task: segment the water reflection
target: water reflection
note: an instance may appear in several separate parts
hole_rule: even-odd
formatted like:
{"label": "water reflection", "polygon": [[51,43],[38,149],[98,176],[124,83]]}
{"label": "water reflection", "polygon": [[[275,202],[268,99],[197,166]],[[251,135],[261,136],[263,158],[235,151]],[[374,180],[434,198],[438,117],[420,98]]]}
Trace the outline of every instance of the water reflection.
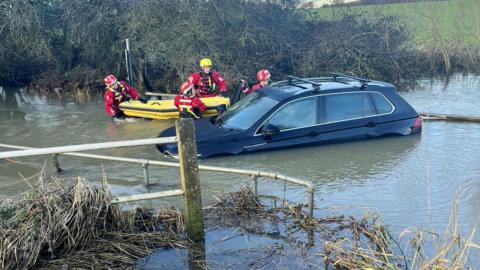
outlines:
{"label": "water reflection", "polygon": [[13,120],[13,121],[17,120],[21,120],[25,118],[25,113],[17,109],[11,109],[1,108],[0,111],[0,119],[7,120]]}
{"label": "water reflection", "polygon": [[327,182],[357,179],[363,179],[373,174],[377,174],[390,169],[400,160],[407,158],[409,154],[420,141],[421,136],[409,136],[407,137],[391,137],[365,141],[351,142],[337,144],[314,146],[310,146],[299,148],[287,149],[234,156],[219,157],[205,160],[202,160],[202,164],[228,166],[233,163],[242,164],[244,168],[259,170],[275,171],[301,177],[315,181]]}
{"label": "water reflection", "polygon": [[472,75],[467,75],[457,74],[449,80],[424,80],[419,82],[419,86],[412,91],[401,93],[402,96],[415,108],[422,112],[477,116],[480,115],[478,106],[480,99],[479,91],[480,87],[480,76]]}
{"label": "water reflection", "polygon": [[3,99],[1,100],[6,100],[6,92],[4,88],[0,86],[0,97]]}
{"label": "water reflection", "polygon": [[[263,262],[258,261],[258,252],[264,254],[268,254],[266,250],[277,245],[281,246],[284,240],[266,235],[258,236],[234,229],[222,228],[216,228],[214,231],[206,232],[206,243],[205,241],[206,250],[200,246],[200,249],[169,249],[159,250],[151,255],[138,261],[136,268],[145,270],[164,269],[250,269]],[[195,268],[204,265],[208,268]],[[271,260],[268,255],[265,260]]]}
{"label": "water reflection", "polygon": [[28,162],[23,161],[5,160],[0,160],[0,188],[1,192],[0,195],[7,195],[16,194],[20,190],[24,190],[30,187],[30,183],[34,183],[36,179],[37,179],[42,168],[38,163]]}
{"label": "water reflection", "polygon": [[207,269],[206,258],[205,242],[203,240],[202,242],[196,243],[191,243],[188,247],[188,269],[191,270]]}

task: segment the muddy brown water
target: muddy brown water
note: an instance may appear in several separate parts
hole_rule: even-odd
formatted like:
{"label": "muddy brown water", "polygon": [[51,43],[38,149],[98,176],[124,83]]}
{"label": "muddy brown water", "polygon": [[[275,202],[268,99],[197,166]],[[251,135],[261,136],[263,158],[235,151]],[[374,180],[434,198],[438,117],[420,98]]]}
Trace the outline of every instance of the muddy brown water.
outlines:
{"label": "muddy brown water", "polygon": [[[444,232],[449,220],[455,197],[459,197],[458,223],[464,236],[480,221],[480,124],[457,122],[424,121],[423,133],[418,136],[388,138],[233,156],[220,157],[199,161],[202,164],[271,171],[312,181],[316,187],[316,215],[339,213],[361,215],[368,210],[377,211],[396,237],[408,227],[420,227],[437,232]],[[173,124],[173,121],[151,121],[139,119],[127,122],[113,123],[104,112],[101,98],[85,103],[53,100],[33,95],[27,95],[20,89],[6,89],[0,88],[0,143],[37,147],[41,147],[155,137],[162,130]],[[61,156],[61,164],[65,171],[58,176],[70,181],[79,176],[97,183],[106,175],[113,191],[119,195],[174,189],[179,187],[178,170],[151,166],[151,182],[157,183],[148,189],[143,186],[143,173],[140,165]],[[449,80],[422,81],[416,89],[402,94],[417,110],[423,112],[480,116],[480,77],[458,75]],[[49,174],[53,170],[50,159],[44,156],[0,161],[0,195],[7,196],[17,194],[28,188],[27,181],[33,183],[43,166]],[[207,173],[201,172],[204,204],[212,203],[210,194],[231,191],[250,183],[249,179],[235,175]],[[264,194],[276,195],[297,202],[307,202],[304,188],[262,179],[259,185],[259,191]],[[95,153],[126,157],[171,160],[162,156],[151,146],[94,151]],[[182,206],[180,197],[146,203],[153,206],[164,205]],[[211,239],[218,238],[227,232],[222,231]],[[480,236],[475,234],[475,241],[480,243]],[[267,239],[259,242],[268,244],[272,241]],[[176,253],[178,258],[184,253]]]}

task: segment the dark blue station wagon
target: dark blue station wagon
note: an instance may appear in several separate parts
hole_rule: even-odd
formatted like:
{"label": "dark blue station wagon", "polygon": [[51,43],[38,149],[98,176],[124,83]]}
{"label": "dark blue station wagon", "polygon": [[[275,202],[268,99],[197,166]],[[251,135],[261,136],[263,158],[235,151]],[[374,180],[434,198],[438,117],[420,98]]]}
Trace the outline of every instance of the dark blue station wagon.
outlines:
{"label": "dark blue station wagon", "polygon": [[[304,79],[289,76],[287,80],[274,83],[243,98],[218,117],[194,121],[199,159],[219,155],[246,153],[256,151],[365,139],[396,135],[409,135],[421,132],[422,120],[418,113],[398,94],[394,86],[385,82],[375,81],[335,73],[330,77],[325,77]],[[177,144],[156,145],[160,152],[177,157]],[[171,127],[161,132],[160,137],[175,135],[175,128]]]}

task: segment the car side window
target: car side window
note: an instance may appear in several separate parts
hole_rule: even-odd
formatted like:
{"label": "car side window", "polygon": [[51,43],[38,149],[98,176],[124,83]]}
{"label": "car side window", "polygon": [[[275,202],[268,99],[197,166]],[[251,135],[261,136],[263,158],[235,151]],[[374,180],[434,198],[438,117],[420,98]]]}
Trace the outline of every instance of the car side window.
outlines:
{"label": "car side window", "polygon": [[393,108],[390,102],[382,95],[378,93],[371,93],[371,96],[378,114],[383,114],[392,112]]}
{"label": "car side window", "polygon": [[371,116],[376,114],[375,109],[369,96],[368,93],[344,93],[340,94],[326,95],[325,98],[325,102],[326,122],[333,122],[364,117]]}
{"label": "car side window", "polygon": [[277,126],[280,130],[280,131],[284,130],[304,127],[314,125],[316,124],[317,106],[317,97],[312,97],[294,101],[289,103],[283,107],[272,116],[264,125],[271,124]]}
{"label": "car side window", "polygon": [[374,105],[373,105],[371,97],[366,93],[362,93],[361,95],[362,95],[363,116],[371,116],[376,114]]}

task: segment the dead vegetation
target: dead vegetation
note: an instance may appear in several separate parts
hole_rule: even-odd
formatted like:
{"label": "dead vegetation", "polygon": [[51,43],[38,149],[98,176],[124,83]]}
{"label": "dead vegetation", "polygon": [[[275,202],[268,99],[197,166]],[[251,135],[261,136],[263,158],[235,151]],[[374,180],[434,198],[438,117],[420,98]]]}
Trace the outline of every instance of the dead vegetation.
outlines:
{"label": "dead vegetation", "polygon": [[[115,269],[133,268],[140,259],[161,248],[187,249],[190,243],[184,235],[184,219],[182,213],[175,209],[146,210],[142,209],[126,212],[110,203],[112,198],[105,181],[101,187],[93,186],[78,178],[74,185],[67,186],[55,180],[51,184],[38,186],[22,195],[18,200],[2,198],[0,204],[0,268],[5,269]],[[474,264],[468,258],[470,248],[477,247],[473,242],[474,229],[466,239],[462,238],[455,221],[456,213],[455,208],[444,237],[418,229],[407,230],[396,240],[375,213],[367,213],[362,217],[337,215],[311,219],[303,209],[304,205],[295,205],[276,197],[256,196],[248,189],[243,190],[216,198],[217,203],[205,208],[206,230],[218,227],[236,228],[242,234],[261,235],[280,240],[284,243],[247,251],[255,257],[249,265],[253,268],[289,267],[329,269],[472,269]],[[210,268],[223,267],[216,261],[208,261],[204,264],[205,255],[201,255],[204,266]],[[245,265],[245,261],[238,261],[238,265]]]}
{"label": "dead vegetation", "polygon": [[74,186],[66,186],[57,181],[48,186],[41,185],[23,194],[20,200],[2,200],[0,204],[0,269],[30,269],[34,267],[38,269],[111,269],[126,268],[133,266],[139,258],[146,256],[155,249],[166,247],[184,247],[186,242],[182,239],[184,224],[182,214],[176,209],[162,209],[155,211],[139,209],[133,212],[124,212],[117,206],[110,204],[112,197],[105,183],[103,187],[95,187],[78,178]]}
{"label": "dead vegetation", "polygon": [[50,74],[44,74],[40,76],[32,83],[25,88],[26,92],[28,93],[64,100],[73,100],[77,102],[86,102],[94,98],[98,97],[99,94],[102,94],[105,88],[103,81],[103,75],[94,70],[90,70],[80,67],[61,75],[56,73]]}
{"label": "dead vegetation", "polygon": [[410,236],[410,246],[405,252],[410,259],[412,268],[424,270],[430,269],[447,270],[474,269],[475,263],[469,260],[469,253],[471,248],[480,248],[478,245],[473,242],[473,238],[476,232],[476,227],[473,228],[466,238],[463,238],[460,233],[460,229],[457,222],[458,198],[456,198],[449,222],[443,235],[422,229],[412,230],[408,229],[403,232],[400,237],[406,237]]}
{"label": "dead vegetation", "polygon": [[[391,235],[388,226],[384,225],[379,216],[373,213],[367,213],[362,217],[356,217],[339,215],[310,219],[302,209],[302,205],[293,205],[278,198],[270,197],[263,197],[262,201],[249,190],[245,189],[239,192],[227,194],[218,199],[216,204],[208,208],[207,220],[209,219],[217,226],[237,226],[250,233],[268,235],[272,235],[272,228],[278,228],[278,224],[282,224],[285,229],[276,231],[274,235],[283,239],[296,249],[287,251],[283,246],[271,248],[281,256],[302,256],[302,264],[295,267],[304,268],[331,269],[440,269],[475,269],[475,262],[469,261],[469,249],[480,247],[473,243],[474,229],[468,235],[466,239],[461,236],[456,220],[456,204],[452,212],[451,219],[443,237],[433,233],[428,233],[431,237],[425,237],[425,232],[421,229],[405,230],[398,240]],[[283,267],[273,261],[265,263],[267,267]],[[217,220],[221,220],[223,224],[218,224]],[[401,246],[402,242],[406,243],[405,247]]]}

